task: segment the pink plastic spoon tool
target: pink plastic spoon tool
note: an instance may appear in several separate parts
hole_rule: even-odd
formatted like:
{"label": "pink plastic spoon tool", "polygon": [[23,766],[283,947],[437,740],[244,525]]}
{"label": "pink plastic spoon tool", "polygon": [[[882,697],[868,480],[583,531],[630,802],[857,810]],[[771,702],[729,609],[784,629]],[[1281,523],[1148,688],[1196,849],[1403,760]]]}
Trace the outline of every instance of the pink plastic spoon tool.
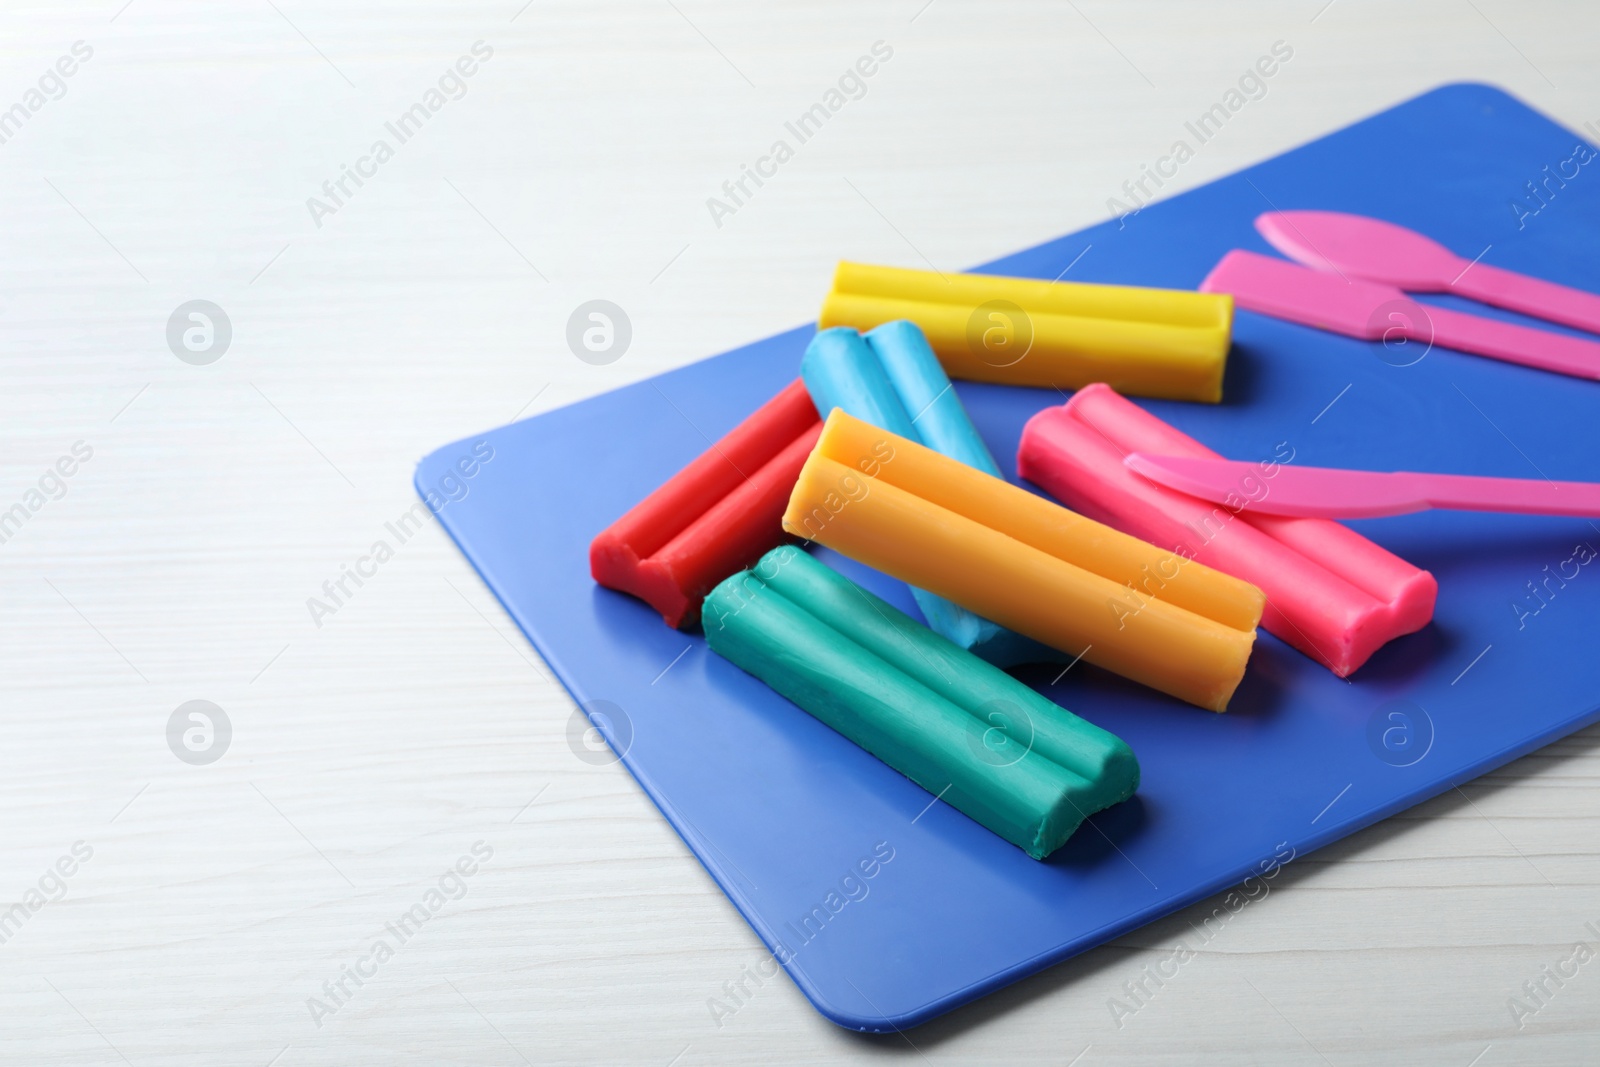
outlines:
{"label": "pink plastic spoon tool", "polygon": [[1305,266],[1392,285],[1409,292],[1447,292],[1583,330],[1600,333],[1600,296],[1458,256],[1432,239],[1397,224],[1364,216],[1328,211],[1300,210],[1264,213],[1255,220],[1256,229],[1278,251]]}
{"label": "pink plastic spoon tool", "polygon": [[1385,517],[1432,509],[1448,509],[1600,518],[1600,484],[1407,472],[1382,472],[1276,465],[1264,469],[1261,463],[1134,453],[1124,456],[1124,464],[1143,477],[1177,491],[1233,508],[1274,515],[1335,519]]}
{"label": "pink plastic spoon tool", "polygon": [[1581,378],[1600,380],[1600,343],[1419,303],[1394,286],[1348,278],[1248,251],[1234,249],[1225,256],[1200,285],[1201,291],[1231,293],[1237,305],[1248,310],[1360,339],[1392,341],[1397,337]]}

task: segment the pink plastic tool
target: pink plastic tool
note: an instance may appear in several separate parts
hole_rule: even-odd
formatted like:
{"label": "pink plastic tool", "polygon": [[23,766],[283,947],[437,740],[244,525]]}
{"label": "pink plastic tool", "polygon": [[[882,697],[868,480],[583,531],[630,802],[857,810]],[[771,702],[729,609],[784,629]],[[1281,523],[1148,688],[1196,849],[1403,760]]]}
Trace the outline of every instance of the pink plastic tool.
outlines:
{"label": "pink plastic tool", "polygon": [[1141,477],[1124,464],[1124,454],[1139,451],[1157,455],[1220,459],[1214,452],[1100,383],[1078,390],[1066,404],[1041,411],[1027,422],[1018,448],[1018,473],[1074,510],[1174,552],[1169,564],[1147,575],[1142,593],[1153,594],[1191,559],[1251,582],[1263,591],[1268,602],[1260,625],[1344,678],[1388,641],[1423,628],[1431,619],[1437,591],[1435,578],[1340,523],[1320,519],[1283,517],[1255,510],[1249,502],[1268,474],[1285,472],[1282,462],[1270,461],[1254,466],[1252,479],[1235,484],[1235,495],[1220,506]]}
{"label": "pink plastic tool", "polygon": [[1600,518],[1600,484],[1406,472],[1380,472],[1277,465],[1271,476],[1265,476],[1259,463],[1132,452],[1123,461],[1132,471],[1169,488],[1216,503],[1246,497],[1248,510],[1273,515],[1324,518],[1363,518],[1393,516],[1431,509],[1451,509]]}
{"label": "pink plastic tool", "polygon": [[1305,266],[1392,285],[1409,292],[1448,292],[1587,331],[1600,332],[1600,296],[1463,258],[1426,236],[1396,224],[1364,216],[1332,211],[1296,211],[1262,213],[1254,225],[1275,249]]}
{"label": "pink plastic tool", "polygon": [[1600,380],[1600,343],[1418,303],[1393,286],[1341,276],[1244,250],[1233,250],[1224,257],[1201,284],[1200,290],[1233,294],[1237,307],[1360,339],[1389,341],[1397,337],[1591,380]]}

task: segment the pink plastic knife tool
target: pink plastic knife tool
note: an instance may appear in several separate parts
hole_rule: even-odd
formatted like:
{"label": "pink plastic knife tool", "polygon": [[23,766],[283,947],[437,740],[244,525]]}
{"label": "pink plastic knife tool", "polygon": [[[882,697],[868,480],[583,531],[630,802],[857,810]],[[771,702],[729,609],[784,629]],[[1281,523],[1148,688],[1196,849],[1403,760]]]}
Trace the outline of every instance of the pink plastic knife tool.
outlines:
{"label": "pink plastic knife tool", "polygon": [[1600,333],[1600,296],[1459,256],[1434,240],[1403,226],[1365,216],[1329,211],[1297,210],[1265,213],[1257,218],[1254,226],[1275,249],[1303,265],[1356,278],[1393,285],[1408,292],[1449,293],[1587,331]]}
{"label": "pink plastic knife tool", "polygon": [[1177,491],[1240,510],[1276,515],[1333,519],[1385,517],[1433,509],[1448,509],[1600,518],[1600,484],[1409,472],[1382,472],[1279,465],[1265,468],[1259,463],[1132,452],[1124,457],[1125,465],[1143,477]]}
{"label": "pink plastic knife tool", "polygon": [[1200,285],[1201,291],[1233,294],[1237,307],[1360,339],[1393,341],[1396,337],[1591,380],[1600,380],[1600,343],[1419,303],[1394,286],[1340,276],[1245,250],[1230,251]]}

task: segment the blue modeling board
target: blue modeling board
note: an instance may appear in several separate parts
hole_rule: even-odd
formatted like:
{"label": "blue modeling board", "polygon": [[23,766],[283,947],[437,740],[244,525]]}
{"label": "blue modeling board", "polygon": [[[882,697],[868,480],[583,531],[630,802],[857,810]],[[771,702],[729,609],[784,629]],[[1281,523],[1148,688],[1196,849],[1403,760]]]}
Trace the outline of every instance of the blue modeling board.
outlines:
{"label": "blue modeling board", "polygon": [[[1143,764],[1138,796],[1097,816],[1046,863],[1037,862],[944,804],[707,649],[701,636],[669,630],[646,604],[593,585],[586,560],[590,539],[795,376],[810,326],[438,450],[419,465],[417,486],[431,487],[485,437],[496,453],[439,519],[580,705],[613,709],[607,735],[622,760],[820,1012],[840,1025],[869,1031],[910,1027],[1239,882],[1278,852],[1304,855],[1600,718],[1600,563],[1579,563],[1600,547],[1600,525],[1577,519],[1436,512],[1353,525],[1440,579],[1436,619],[1426,630],[1391,643],[1346,682],[1264,632],[1228,714],[1203,712],[1085,665],[1022,670],[1049,697],[1127,740]],[[1512,203],[1572,152],[1578,137],[1492,87],[1446,86],[1289,153],[1140,212],[986,265],[989,272],[1053,279],[1078,256],[1070,279],[1191,289],[1234,246],[1270,252],[1251,222],[1269,208],[1330,208],[1382,217],[1422,230],[1469,258],[1492,244],[1484,262],[1600,291],[1600,174],[1579,173],[1520,228]],[[1240,312],[1221,406],[1140,400],[1150,410],[1231,458],[1265,458],[1286,441],[1300,464],[1600,481],[1600,385],[1446,351],[1394,350]],[[1062,397],[1048,391],[960,383],[957,390],[1009,478],[1023,421]],[[902,585],[822,551],[822,557],[911,614],[917,611]],[[877,850],[893,858],[862,880],[856,866]],[[1427,298],[1496,317],[1517,317],[1451,298]],[[1540,600],[1528,588],[1554,574]]]}

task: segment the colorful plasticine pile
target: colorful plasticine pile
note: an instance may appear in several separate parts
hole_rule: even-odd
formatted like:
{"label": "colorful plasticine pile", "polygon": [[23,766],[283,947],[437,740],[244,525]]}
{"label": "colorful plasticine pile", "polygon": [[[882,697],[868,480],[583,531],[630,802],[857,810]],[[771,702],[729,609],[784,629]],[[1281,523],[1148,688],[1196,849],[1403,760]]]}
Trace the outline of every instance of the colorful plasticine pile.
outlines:
{"label": "colorful plasticine pile", "polygon": [[[1088,815],[1129,798],[1139,786],[1140,767],[1128,745],[1016,681],[1002,668],[1029,662],[1082,660],[1200,708],[1222,713],[1242,679],[1260,626],[1344,677],[1389,640],[1428,625],[1437,588],[1432,577],[1336,522],[1227,509],[1146,479],[1122,462],[1127,453],[1209,458],[1216,455],[1124,396],[1219,402],[1234,305],[1231,295],[924,272],[841,263],[796,380],[598,536],[589,549],[594,580],[647,601],[671,627],[702,626],[709,647],[952,806],[1040,860],[1061,846]],[[952,388],[950,378],[1077,390],[1067,403],[1044,410],[1026,425],[1017,459],[1019,475],[1074,509],[1006,481]],[[925,626],[808,555],[798,544],[818,543],[909,584]]]}

